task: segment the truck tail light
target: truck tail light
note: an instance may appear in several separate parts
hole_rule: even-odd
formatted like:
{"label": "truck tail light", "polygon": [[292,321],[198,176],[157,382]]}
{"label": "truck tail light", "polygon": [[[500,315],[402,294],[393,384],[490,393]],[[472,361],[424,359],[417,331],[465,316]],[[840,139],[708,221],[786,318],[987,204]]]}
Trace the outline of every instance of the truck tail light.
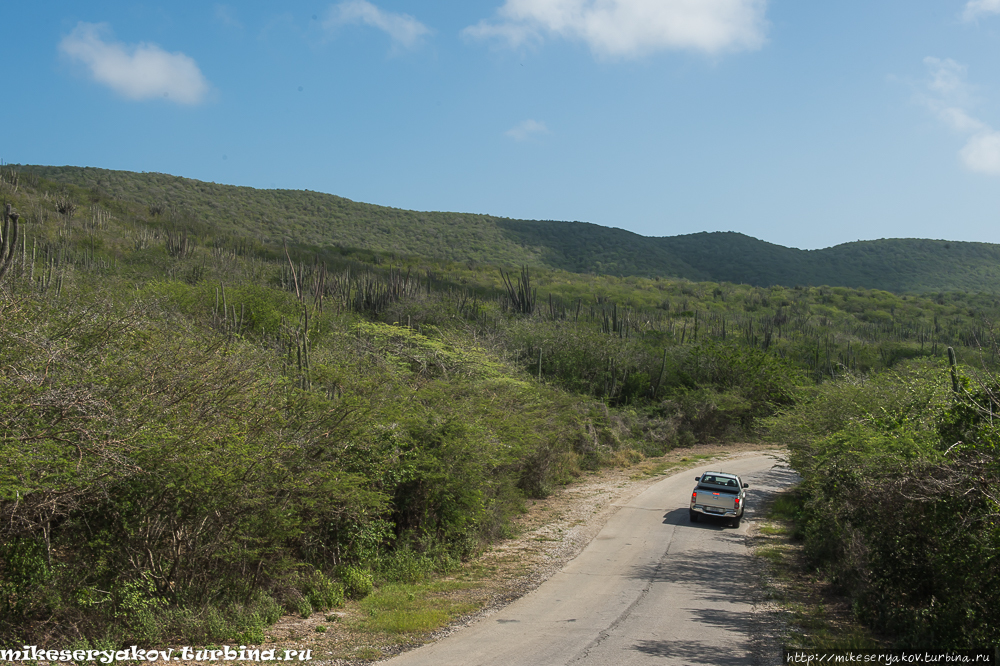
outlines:
{"label": "truck tail light", "polygon": [[697,491],[694,491],[692,494],[691,501],[694,502],[697,500]]}
{"label": "truck tail light", "polygon": [[735,500],[735,509],[738,510],[740,505],[740,498],[737,497]]}

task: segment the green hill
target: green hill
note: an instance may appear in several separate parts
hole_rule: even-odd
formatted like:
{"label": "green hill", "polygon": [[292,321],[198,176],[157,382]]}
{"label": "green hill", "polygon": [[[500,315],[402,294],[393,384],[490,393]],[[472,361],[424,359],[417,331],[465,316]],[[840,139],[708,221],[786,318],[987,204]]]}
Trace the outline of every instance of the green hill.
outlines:
{"label": "green hill", "polygon": [[819,250],[800,250],[769,243],[735,232],[716,232],[652,238],[619,229],[578,222],[516,220],[485,215],[442,212],[418,212],[355,202],[338,196],[309,191],[265,190],[208,183],[165,174],[116,171],[86,167],[14,166],[60,184],[84,188],[94,197],[110,197],[170,212],[173,219],[194,229],[209,228],[215,233],[254,237],[265,243],[281,242],[282,237],[300,245],[346,247],[464,262],[556,268],[573,272],[626,276],[671,277],[762,286],[838,286],[872,288],[896,292],[971,291],[1000,292],[1000,245],[939,240],[893,239],[854,242]]}
{"label": "green hill", "polygon": [[[599,466],[626,465],[700,442],[747,441],[769,423],[774,437],[791,443],[804,483],[807,546],[849,582],[861,609],[899,634],[948,636],[949,646],[997,643],[996,504],[979,489],[996,488],[996,329],[1000,300],[988,291],[897,295],[880,289],[804,285],[810,281],[913,288],[994,284],[995,247],[939,241],[877,241],[805,253],[729,232],[654,239],[590,224],[525,221],[380,208],[324,194],[228,187],[161,175],[68,168],[37,168],[34,174],[0,171],[0,645],[61,644],[92,648],[137,644],[260,644],[284,613],[307,617],[350,602],[344,625],[371,641],[364,596],[405,589],[407,611],[425,618],[430,599],[445,599],[438,573],[461,585],[460,562],[510,533],[525,503]],[[906,496],[915,479],[932,479],[936,495]],[[899,611],[887,621],[878,612],[885,598]],[[399,639],[414,642],[429,628],[422,624]],[[883,506],[904,517],[887,527]],[[951,377],[947,363],[952,350],[960,363]],[[498,264],[533,266],[503,274]]]}

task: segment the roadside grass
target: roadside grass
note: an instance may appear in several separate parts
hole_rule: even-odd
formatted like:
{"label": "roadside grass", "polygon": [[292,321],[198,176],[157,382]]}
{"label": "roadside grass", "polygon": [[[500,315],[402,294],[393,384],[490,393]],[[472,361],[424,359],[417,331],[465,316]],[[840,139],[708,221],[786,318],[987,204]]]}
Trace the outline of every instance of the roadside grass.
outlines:
{"label": "roadside grass", "polygon": [[359,606],[364,616],[353,626],[358,630],[367,633],[406,634],[418,634],[427,632],[442,626],[454,618],[476,609],[476,604],[448,594],[471,587],[471,583],[448,579],[430,581],[419,584],[390,584],[382,587],[360,601]]}
{"label": "roadside grass", "polygon": [[349,657],[360,661],[375,661],[383,657],[383,651],[375,647],[369,646],[363,646],[352,651],[349,655]]}
{"label": "roadside grass", "polygon": [[889,643],[858,623],[853,616],[850,599],[840,596],[820,572],[810,569],[807,564],[797,522],[804,499],[795,487],[777,496],[766,509],[763,520],[756,525],[752,539],[753,556],[766,562],[767,571],[764,596],[778,605],[786,620],[786,628],[781,640],[788,648],[818,650],[852,649],[856,650],[886,648]]}
{"label": "roadside grass", "polygon": [[312,630],[316,633],[323,634],[337,626],[337,636],[316,645],[317,656],[356,663],[376,661],[397,653],[401,646],[410,646],[424,643],[434,631],[443,627],[456,618],[475,611],[484,605],[482,595],[475,594],[476,589],[482,582],[482,576],[492,573],[485,568],[463,567],[454,577],[442,578],[431,577],[415,583],[385,583],[363,599],[348,601],[342,612],[325,616],[325,621]]}
{"label": "roadside grass", "polygon": [[757,556],[775,564],[780,564],[784,562],[785,556],[785,550],[779,546],[767,546],[759,549],[755,554],[756,558]]}
{"label": "roadside grass", "polygon": [[771,535],[778,535],[791,534],[791,529],[783,525],[777,525],[770,523],[760,525],[759,530],[762,534]]}

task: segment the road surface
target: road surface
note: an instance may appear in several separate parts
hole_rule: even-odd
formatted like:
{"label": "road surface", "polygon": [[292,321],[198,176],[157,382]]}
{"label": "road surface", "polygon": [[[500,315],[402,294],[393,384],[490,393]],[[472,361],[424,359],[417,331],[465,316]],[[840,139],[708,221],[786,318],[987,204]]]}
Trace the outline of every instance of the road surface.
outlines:
{"label": "road surface", "polygon": [[[753,665],[749,639],[750,599],[745,532],[761,500],[796,481],[796,475],[773,455],[761,454],[713,464],[673,475],[638,495],[616,513],[583,552],[535,590],[496,613],[437,642],[416,649],[384,662],[388,666],[528,666]],[[687,509],[696,474],[713,469],[737,473],[749,484],[745,521],[737,530],[714,518],[690,524]]]}

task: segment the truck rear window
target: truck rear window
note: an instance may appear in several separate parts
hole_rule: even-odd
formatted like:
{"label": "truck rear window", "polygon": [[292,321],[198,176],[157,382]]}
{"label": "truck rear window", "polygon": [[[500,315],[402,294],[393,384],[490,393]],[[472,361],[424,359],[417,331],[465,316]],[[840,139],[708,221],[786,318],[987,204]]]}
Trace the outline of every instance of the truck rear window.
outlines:
{"label": "truck rear window", "polygon": [[704,475],[699,483],[702,484],[726,487],[738,490],[739,486],[737,480],[730,477],[726,477],[710,475]]}

